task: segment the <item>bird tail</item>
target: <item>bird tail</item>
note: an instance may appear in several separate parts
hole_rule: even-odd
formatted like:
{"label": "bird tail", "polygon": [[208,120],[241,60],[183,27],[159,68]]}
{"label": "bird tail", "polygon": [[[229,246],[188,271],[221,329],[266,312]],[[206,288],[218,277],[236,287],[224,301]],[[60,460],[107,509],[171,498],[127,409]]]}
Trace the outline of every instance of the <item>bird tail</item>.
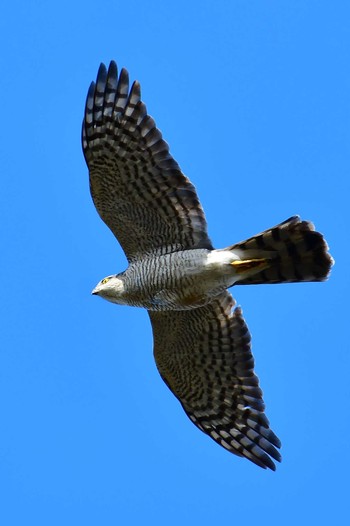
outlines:
{"label": "bird tail", "polygon": [[[279,283],[313,281],[326,281],[334,261],[328,252],[328,246],[321,233],[316,232],[312,223],[301,220],[299,216],[294,216],[280,224],[240,243],[230,246],[225,250],[231,250],[242,260],[236,263],[238,272],[242,271],[242,280],[237,280],[236,284],[244,284]],[[246,272],[250,267],[251,271]]]}

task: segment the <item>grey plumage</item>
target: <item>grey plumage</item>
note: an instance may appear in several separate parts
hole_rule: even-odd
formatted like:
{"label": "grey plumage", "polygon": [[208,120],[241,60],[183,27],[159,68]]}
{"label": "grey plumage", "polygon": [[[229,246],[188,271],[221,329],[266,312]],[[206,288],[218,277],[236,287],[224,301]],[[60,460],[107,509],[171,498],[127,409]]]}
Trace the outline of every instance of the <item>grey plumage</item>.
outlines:
{"label": "grey plumage", "polygon": [[184,409],[194,424],[228,450],[245,457],[262,467],[276,469],[270,457],[278,461],[282,458],[276,448],[280,448],[280,441],[269,427],[269,422],[264,413],[265,408],[257,376],[254,373],[254,362],[250,344],[251,338],[240,308],[232,309],[235,303],[229,292],[224,292],[206,306],[188,311],[149,312],[154,336],[154,354],[158,369],[165,382],[181,403]]}
{"label": "grey plumage", "polygon": [[229,248],[238,252],[242,249],[242,253],[252,255],[257,254],[261,257],[263,253],[272,255],[269,267],[239,282],[239,284],[284,283],[315,281],[324,281],[328,276],[333,261],[328,252],[328,247],[322,235],[315,231],[314,225],[310,222],[301,220],[298,216],[294,216],[275,227],[267,230],[243,242],[238,243]]}
{"label": "grey plumage", "polygon": [[90,188],[95,205],[101,217],[117,238],[124,250],[129,261],[143,257],[147,253],[164,253],[196,247],[213,248],[207,234],[207,224],[194,187],[181,171],[177,163],[170,154],[168,146],[140,99],[140,85],[134,81],[129,94],[129,82],[127,70],[122,69],[118,79],[117,65],[111,61],[107,74],[105,66],[101,64],[96,83],[91,84],[87,98],[82,135],[83,150],[90,174]]}
{"label": "grey plumage", "polygon": [[264,468],[276,469],[272,459],[280,461],[280,441],[270,429],[258,380],[255,374],[249,332],[239,308],[233,309],[235,302],[226,289],[236,284],[274,283],[298,281],[321,281],[327,278],[332,262],[322,235],[315,231],[312,224],[293,217],[277,226],[247,240],[220,250],[215,251],[208,236],[205,216],[194,187],[181,171],[140,97],[140,86],[137,81],[129,88],[128,72],[122,68],[119,77],[116,64],[111,62],[108,70],[101,64],[96,83],[91,84],[87,97],[82,134],[83,151],[89,168],[91,193],[98,213],[119,241],[127,256],[129,267],[125,272],[102,280],[93,292],[115,303],[139,306],[148,309],[154,336],[154,355],[161,376],[180,402],[193,423],[226,449],[251,461]]}

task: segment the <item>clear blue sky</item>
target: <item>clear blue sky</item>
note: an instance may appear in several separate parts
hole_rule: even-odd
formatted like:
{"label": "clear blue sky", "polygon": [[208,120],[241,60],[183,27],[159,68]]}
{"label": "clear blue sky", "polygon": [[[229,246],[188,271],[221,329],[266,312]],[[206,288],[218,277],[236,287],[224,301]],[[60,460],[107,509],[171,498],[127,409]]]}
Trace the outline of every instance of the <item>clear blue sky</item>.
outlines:
{"label": "clear blue sky", "polygon": [[[4,525],[132,525],[253,524],[270,525],[343,524],[348,511],[349,435],[349,306],[350,36],[350,4],[346,1],[176,1],[66,1],[54,2],[14,0],[3,4],[0,21],[1,121],[1,249],[0,452],[0,523]],[[91,289],[103,276],[123,270],[126,263],[122,250],[96,213],[89,194],[87,172],[79,141],[86,92],[101,62],[113,59],[129,70],[131,78],[141,81],[143,98],[182,168],[196,186],[207,215],[211,237],[218,248],[239,241],[296,214],[313,221],[326,237],[337,263],[328,283],[235,288],[233,292],[242,309],[253,336],[253,350],[271,425],[282,441],[283,462],[273,474],[227,453],[194,427],[158,375],[152,356],[152,334],[147,314],[141,310],[115,306],[90,295]]]}

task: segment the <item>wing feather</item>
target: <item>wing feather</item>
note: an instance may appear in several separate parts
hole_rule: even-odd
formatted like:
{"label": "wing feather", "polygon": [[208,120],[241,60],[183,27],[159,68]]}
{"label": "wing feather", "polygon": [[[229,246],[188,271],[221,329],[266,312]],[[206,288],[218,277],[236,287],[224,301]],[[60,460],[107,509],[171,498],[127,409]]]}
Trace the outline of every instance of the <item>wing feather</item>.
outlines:
{"label": "wing feather", "polygon": [[254,372],[254,361],[251,351],[251,338],[240,308],[232,309],[235,302],[229,293],[225,292],[208,305],[191,311],[149,312],[154,336],[154,354],[158,369],[165,382],[181,403],[186,413],[195,425],[219,444],[231,452],[247,458],[261,467],[275,470],[275,465],[272,459],[280,461],[281,457],[277,450],[280,446],[280,441],[270,428],[268,420],[264,412],[265,407],[258,379]]}
{"label": "wing feather", "polygon": [[87,97],[82,132],[82,142],[84,154],[89,169],[91,194],[98,213],[120,242],[129,261],[151,253],[163,253],[192,248],[213,248],[207,233],[207,223],[195,189],[189,180],[181,171],[177,163],[169,153],[169,149],[154,121],[147,113],[146,106],[141,100],[140,83],[134,82],[129,91],[129,76],[126,70],[122,69],[119,76],[116,63],[111,61],[108,72],[104,64],[100,65],[96,82],[91,84]]}

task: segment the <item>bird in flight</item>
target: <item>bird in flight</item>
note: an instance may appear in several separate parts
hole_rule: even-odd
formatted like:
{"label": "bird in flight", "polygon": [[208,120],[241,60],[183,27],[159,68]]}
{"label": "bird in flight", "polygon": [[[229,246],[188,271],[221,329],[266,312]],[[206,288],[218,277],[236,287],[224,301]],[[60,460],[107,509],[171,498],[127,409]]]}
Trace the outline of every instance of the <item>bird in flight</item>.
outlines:
{"label": "bird in flight", "polygon": [[214,248],[208,235],[206,219],[195,188],[169,152],[169,148],[141,99],[140,85],[136,80],[129,89],[129,73],[123,68],[118,75],[117,64],[112,60],[108,69],[101,63],[96,81],[91,83],[87,97],[82,130],[82,146],[89,173],[91,194],[98,213],[122,246],[128,261],[128,267],[124,272],[103,278],[92,292],[113,303],[147,308],[153,331],[155,360],[161,377],[180,402],[188,416],[197,427],[230,452],[246,458],[261,467],[276,470],[273,460],[280,461],[280,440],[270,428],[258,379],[255,375],[250,333],[240,310],[228,289],[234,285],[319,281],[326,280],[333,262],[323,236],[315,230],[313,224],[295,216],[257,235],[223,249]]}

